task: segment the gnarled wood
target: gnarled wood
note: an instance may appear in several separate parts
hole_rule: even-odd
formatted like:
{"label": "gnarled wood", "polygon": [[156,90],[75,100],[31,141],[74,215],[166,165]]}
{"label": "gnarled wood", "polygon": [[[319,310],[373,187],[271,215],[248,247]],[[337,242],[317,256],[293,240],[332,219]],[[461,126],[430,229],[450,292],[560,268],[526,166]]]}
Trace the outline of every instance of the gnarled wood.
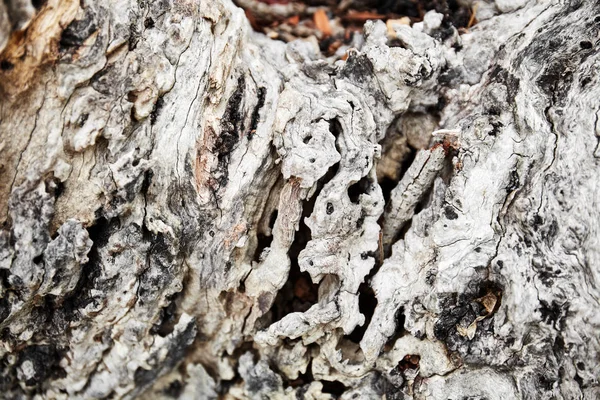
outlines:
{"label": "gnarled wood", "polygon": [[[6,398],[317,398],[453,399],[457,398],[596,399],[599,392],[599,261],[598,123],[600,10],[592,1],[477,1],[477,24],[462,35],[433,10],[411,26],[370,21],[345,61],[323,58],[314,39],[282,43],[252,32],[243,11],[228,0],[112,1],[46,2],[36,10],[30,2],[0,1],[0,261],[1,389]],[[27,13],[14,13],[16,3]]]}

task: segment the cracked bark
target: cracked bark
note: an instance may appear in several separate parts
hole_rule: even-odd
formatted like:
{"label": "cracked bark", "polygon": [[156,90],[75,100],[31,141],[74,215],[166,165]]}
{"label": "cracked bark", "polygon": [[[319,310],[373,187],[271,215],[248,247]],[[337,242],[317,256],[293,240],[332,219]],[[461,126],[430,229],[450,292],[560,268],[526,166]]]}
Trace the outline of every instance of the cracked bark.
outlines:
{"label": "cracked bark", "polygon": [[366,23],[364,42],[343,61],[324,59],[313,41],[277,42],[251,31],[243,12],[230,1],[0,1],[0,387],[5,398],[277,398],[502,399],[599,398],[599,262],[598,122],[600,9],[592,1],[479,1],[477,25],[462,35],[433,12],[413,26]]}

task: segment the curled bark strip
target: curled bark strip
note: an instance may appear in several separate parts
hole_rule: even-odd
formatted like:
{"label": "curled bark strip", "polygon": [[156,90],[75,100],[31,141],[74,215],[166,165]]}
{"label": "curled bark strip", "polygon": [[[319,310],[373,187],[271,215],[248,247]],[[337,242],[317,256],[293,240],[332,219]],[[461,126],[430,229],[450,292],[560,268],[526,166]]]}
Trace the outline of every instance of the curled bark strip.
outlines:
{"label": "curled bark strip", "polygon": [[388,207],[384,214],[383,243],[385,247],[389,247],[392,243],[395,236],[403,226],[407,222],[414,216],[416,206],[433,184],[434,180],[444,166],[444,161],[446,158],[446,150],[440,145],[436,145],[432,149],[419,151],[414,160],[397,186],[393,189],[391,193]]}

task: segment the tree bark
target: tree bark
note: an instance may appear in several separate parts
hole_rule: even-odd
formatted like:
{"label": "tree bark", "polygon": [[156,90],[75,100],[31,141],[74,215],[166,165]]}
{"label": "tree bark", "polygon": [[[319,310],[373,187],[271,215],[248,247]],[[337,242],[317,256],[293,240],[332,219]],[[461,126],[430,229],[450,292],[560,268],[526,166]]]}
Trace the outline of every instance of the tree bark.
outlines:
{"label": "tree bark", "polygon": [[229,0],[101,1],[48,0],[44,2],[0,0],[0,387],[5,398],[76,399],[101,398],[280,399],[377,398],[398,399],[599,399],[600,317],[600,229],[599,66],[600,9],[594,1],[502,0],[477,2],[477,25],[462,33],[433,11],[411,26],[369,22],[345,61],[323,58],[315,41],[278,42],[252,31],[243,11]]}

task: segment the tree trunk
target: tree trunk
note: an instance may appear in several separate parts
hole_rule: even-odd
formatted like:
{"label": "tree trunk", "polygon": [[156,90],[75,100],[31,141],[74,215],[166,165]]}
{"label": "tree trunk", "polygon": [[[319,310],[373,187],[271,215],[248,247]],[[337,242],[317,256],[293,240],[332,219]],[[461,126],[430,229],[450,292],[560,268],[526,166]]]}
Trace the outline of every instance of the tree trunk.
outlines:
{"label": "tree trunk", "polygon": [[600,399],[600,301],[599,76],[600,9],[595,1],[503,0],[477,2],[478,24],[461,34],[435,11],[411,26],[369,22],[345,61],[323,58],[315,41],[299,40],[286,44],[252,31],[243,11],[228,0],[100,1],[48,0],[44,2],[0,0],[0,263],[0,387],[5,398],[83,399],[95,398],[284,399],[373,398],[402,399]]}

